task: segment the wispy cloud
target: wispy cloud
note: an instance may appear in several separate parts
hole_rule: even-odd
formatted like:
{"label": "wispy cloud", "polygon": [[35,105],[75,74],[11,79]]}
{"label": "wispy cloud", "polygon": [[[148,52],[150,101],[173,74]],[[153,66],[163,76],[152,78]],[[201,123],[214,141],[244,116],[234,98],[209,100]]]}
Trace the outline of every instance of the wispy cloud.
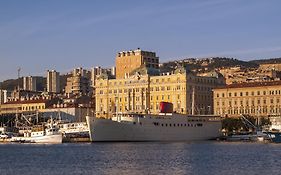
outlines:
{"label": "wispy cloud", "polygon": [[[218,5],[228,3],[232,1],[226,0],[213,0],[211,1],[198,1],[186,2],[178,4],[173,5],[163,4],[156,1],[151,7],[146,5],[140,6],[134,6],[125,10],[121,9],[119,10],[106,13],[97,14],[91,13],[92,16],[85,17],[81,18],[72,18],[76,14],[82,14],[84,13],[83,9],[76,9],[71,11],[55,13],[51,15],[49,14],[38,16],[29,16],[31,15],[20,16],[12,21],[11,21],[0,27],[0,37],[1,35],[8,40],[14,37],[18,37],[25,38],[37,34],[45,33],[52,30],[54,35],[64,34],[75,31],[104,22],[109,22],[119,20],[125,20],[132,16],[136,17],[136,23],[139,17],[148,17],[156,15],[171,14],[176,12],[193,10],[205,8],[211,8]],[[195,16],[186,19],[186,21],[199,21],[200,19]],[[208,15],[205,17],[210,18]]]}

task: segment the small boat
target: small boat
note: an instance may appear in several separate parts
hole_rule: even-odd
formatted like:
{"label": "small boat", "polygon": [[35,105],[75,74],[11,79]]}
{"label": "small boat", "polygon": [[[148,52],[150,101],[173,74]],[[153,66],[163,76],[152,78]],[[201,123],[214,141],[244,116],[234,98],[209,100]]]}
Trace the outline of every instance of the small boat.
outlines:
{"label": "small boat", "polygon": [[253,142],[263,142],[269,139],[268,136],[269,135],[260,131],[258,131],[254,133],[238,134],[231,135],[227,137],[226,136],[226,141],[236,141]]}
{"label": "small boat", "polygon": [[269,119],[271,124],[268,129],[264,131],[268,136],[269,140],[273,142],[274,143],[281,143],[281,116],[270,116]]}
{"label": "small boat", "polygon": [[271,131],[267,132],[267,134],[270,140],[274,143],[281,143],[281,132],[279,131]]}

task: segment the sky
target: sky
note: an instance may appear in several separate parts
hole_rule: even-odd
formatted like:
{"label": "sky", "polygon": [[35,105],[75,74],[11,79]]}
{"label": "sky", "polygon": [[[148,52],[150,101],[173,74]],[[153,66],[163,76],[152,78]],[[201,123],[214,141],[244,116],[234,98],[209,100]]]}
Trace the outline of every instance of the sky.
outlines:
{"label": "sky", "polygon": [[190,57],[206,57],[219,56],[232,57],[243,60],[281,57],[281,14],[280,10],[281,0],[152,0],[58,0],[0,0],[0,81],[12,78],[17,78],[17,68],[21,67],[21,76],[39,76],[46,75],[46,70],[54,69],[62,73],[66,73],[77,67],[91,68],[96,66],[111,67],[115,65],[115,57],[117,52],[140,48],[144,50],[156,52],[162,62]]}

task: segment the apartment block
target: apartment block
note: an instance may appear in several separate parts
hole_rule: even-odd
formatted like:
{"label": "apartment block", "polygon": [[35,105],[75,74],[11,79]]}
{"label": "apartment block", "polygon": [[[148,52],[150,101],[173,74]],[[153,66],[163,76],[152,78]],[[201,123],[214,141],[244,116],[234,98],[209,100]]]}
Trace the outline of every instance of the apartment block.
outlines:
{"label": "apartment block", "polygon": [[26,77],[23,77],[23,89],[29,91],[37,91],[37,81],[36,77],[30,76]]}
{"label": "apartment block", "polygon": [[60,73],[54,70],[48,70],[47,73],[47,92],[54,93],[59,93],[60,91]]}

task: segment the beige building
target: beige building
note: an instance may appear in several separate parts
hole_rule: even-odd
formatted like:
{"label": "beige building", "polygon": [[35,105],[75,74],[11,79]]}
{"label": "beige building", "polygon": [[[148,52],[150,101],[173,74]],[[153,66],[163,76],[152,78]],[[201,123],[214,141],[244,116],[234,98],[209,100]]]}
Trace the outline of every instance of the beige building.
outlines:
{"label": "beige building", "polygon": [[240,114],[245,114],[257,117],[257,116],[280,115],[281,113],[281,81],[271,81],[267,82],[260,82],[248,83],[236,84],[228,85],[224,87],[214,89],[214,111],[216,115],[226,116],[233,117],[238,117],[242,115]]}
{"label": "beige building", "polygon": [[36,77],[30,76],[26,77],[23,77],[23,90],[32,91],[37,91],[37,81]]}
{"label": "beige building", "polygon": [[155,52],[144,51],[139,49],[132,51],[126,51],[120,52],[117,54],[116,61],[116,79],[121,79],[129,76],[130,73],[137,68],[138,68],[144,65],[148,68],[153,68],[158,69],[159,67],[159,57],[157,57]]}
{"label": "beige building", "polygon": [[7,102],[8,101],[8,97],[10,93],[11,92],[9,92],[6,90],[1,90],[0,88],[0,105]]}
{"label": "beige building", "polygon": [[95,95],[96,99],[96,112],[97,116],[110,117],[117,112],[124,112],[151,113],[155,114],[159,113],[159,106],[160,102],[169,102],[173,103],[173,111],[178,113],[187,114],[192,114],[192,99],[194,99],[194,114],[210,114],[213,110],[213,98],[212,89],[225,82],[219,78],[213,77],[204,77],[196,76],[181,69],[179,69],[172,74],[168,73],[166,75],[156,76],[151,75],[148,69],[146,74],[140,74],[138,73],[125,79],[106,79],[102,78],[97,80],[96,85],[96,91]]}
{"label": "beige building", "polygon": [[47,107],[51,104],[51,102],[50,100],[42,99],[38,99],[36,100],[26,100],[20,101],[22,100],[16,101],[10,101],[5,103],[0,106],[0,113],[1,115],[10,114],[18,114],[30,112],[37,112],[35,111],[41,112]]}
{"label": "beige building", "polygon": [[65,89],[65,93],[70,94],[76,94],[87,95],[91,90],[90,86],[89,77],[88,79],[89,73],[85,70],[84,70],[81,68],[76,68],[78,69],[74,69],[71,76],[67,78],[67,83]]}
{"label": "beige building", "polygon": [[48,70],[47,73],[47,91],[51,93],[59,93],[60,91],[60,76],[59,72],[57,72],[54,70]]}

